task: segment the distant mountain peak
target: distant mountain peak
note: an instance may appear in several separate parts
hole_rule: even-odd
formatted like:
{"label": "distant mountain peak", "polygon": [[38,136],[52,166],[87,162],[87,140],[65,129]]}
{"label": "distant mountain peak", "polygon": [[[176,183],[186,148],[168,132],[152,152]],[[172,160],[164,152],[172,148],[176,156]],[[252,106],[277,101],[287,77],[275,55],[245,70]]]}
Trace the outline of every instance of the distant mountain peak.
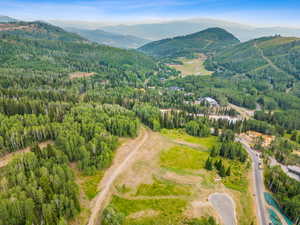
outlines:
{"label": "distant mountain peak", "polygon": [[165,39],[158,41],[152,42],[141,47],[140,50],[146,53],[156,57],[163,58],[174,58],[184,56],[191,56],[195,53],[203,53],[208,54],[216,52],[221,50],[229,46],[239,43],[239,40],[233,35],[227,31],[221,28],[213,27],[191,34],[183,36],[179,36],[172,38]]}

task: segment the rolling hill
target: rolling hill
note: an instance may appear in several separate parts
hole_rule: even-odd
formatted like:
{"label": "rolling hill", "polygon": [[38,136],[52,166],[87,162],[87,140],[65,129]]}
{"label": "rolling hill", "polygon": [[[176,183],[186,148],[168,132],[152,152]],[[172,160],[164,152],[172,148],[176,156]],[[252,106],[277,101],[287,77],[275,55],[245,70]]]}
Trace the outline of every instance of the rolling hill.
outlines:
{"label": "rolling hill", "polygon": [[32,22],[28,23],[24,22],[19,23],[0,24],[0,47],[2,54],[0,54],[1,68],[5,68],[18,74],[20,69],[28,70],[34,73],[38,73],[43,70],[44,76],[55,73],[62,74],[67,76],[71,73],[78,72],[95,73],[100,80],[113,80],[117,82],[135,82],[148,77],[156,66],[156,62],[152,58],[134,50],[125,50],[97,44],[90,42],[76,34],[68,32],[60,28],[41,22]]}
{"label": "rolling hill", "polygon": [[207,54],[214,53],[232,45],[239,43],[239,40],[230,33],[223,29],[219,28],[210,28],[205,30],[192,34],[184,36],[180,36],[173,38],[152,42],[141,47],[139,50],[153,56],[160,58],[173,58],[185,56],[191,56],[195,53],[203,53]]}
{"label": "rolling hill", "polygon": [[129,35],[126,35],[111,33],[99,29],[93,30],[82,29],[74,28],[64,28],[67,30],[71,32],[76,33],[89,40],[93,42],[97,42],[97,43],[106,45],[114,47],[125,48],[137,48],[149,42],[149,41],[144,39]]}
{"label": "rolling hill", "polygon": [[76,34],[68,32],[59,27],[54,26],[49,24],[37,21],[35,22],[18,22],[4,23],[0,24],[0,34],[8,34],[16,36],[23,38],[34,39],[56,40],[65,41],[77,41],[79,42],[86,41],[85,39]]}
{"label": "rolling hill", "polygon": [[253,79],[262,79],[267,80],[271,83],[276,83],[284,82],[287,86],[291,85],[289,81],[300,78],[300,38],[290,37],[273,36],[271,37],[266,37],[252,40],[232,47],[219,52],[207,62],[208,67],[217,71],[222,71],[229,74],[241,74],[249,77]]}
{"label": "rolling hill", "polygon": [[0,22],[3,23],[17,22],[17,20],[13,18],[7,16],[1,15],[0,16]]}

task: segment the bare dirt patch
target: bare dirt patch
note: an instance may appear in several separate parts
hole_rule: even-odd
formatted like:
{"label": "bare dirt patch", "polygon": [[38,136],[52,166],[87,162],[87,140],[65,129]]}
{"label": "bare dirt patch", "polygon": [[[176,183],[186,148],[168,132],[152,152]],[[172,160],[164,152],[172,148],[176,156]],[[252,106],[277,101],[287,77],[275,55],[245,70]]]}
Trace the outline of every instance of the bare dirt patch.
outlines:
{"label": "bare dirt patch", "polygon": [[245,133],[239,134],[241,135],[243,139],[247,140],[248,144],[249,142],[252,147],[254,145],[258,138],[262,138],[263,141],[262,146],[264,147],[268,147],[275,138],[275,136],[267,135],[258,132],[252,131],[248,131]]}
{"label": "bare dirt patch", "polygon": [[69,76],[69,78],[72,80],[73,79],[85,77],[89,77],[95,75],[95,73],[93,72],[87,73],[89,72],[73,72],[75,73],[71,73]]}
{"label": "bare dirt patch", "polygon": [[[22,149],[12,153],[5,155],[4,156],[0,158],[0,168],[1,168],[7,165],[15,156],[29,152],[31,149],[31,147],[27,147],[27,148]],[[39,147],[41,148],[45,148],[47,145],[52,144],[54,143],[51,141],[46,141],[44,142],[39,143]]]}
{"label": "bare dirt patch", "polygon": [[118,180],[118,184],[123,184],[127,187],[129,187],[134,190],[138,185],[142,183],[147,184],[151,184],[153,181],[153,175],[159,173],[160,173],[159,164],[159,158],[158,156],[161,150],[166,149],[175,145],[166,138],[162,136],[158,133],[151,132],[148,139],[139,153],[136,157],[136,162],[125,172],[120,176]]}
{"label": "bare dirt patch", "polygon": [[293,151],[293,154],[295,154],[299,156],[300,156],[300,151]]}
{"label": "bare dirt patch", "polygon": [[[100,218],[99,214],[107,204],[110,199],[113,189],[113,185],[118,177],[127,171],[131,168],[134,163],[140,159],[144,159],[146,156],[144,152],[152,152],[147,147],[159,144],[155,140],[156,134],[144,128],[138,138],[131,140],[119,148],[113,162],[112,166],[105,172],[104,176],[99,185],[99,192],[97,196],[93,200],[90,207],[91,209],[91,215],[89,219],[88,225],[92,225],[97,224]],[[139,176],[135,173],[134,178],[136,178]]]}
{"label": "bare dirt patch", "polygon": [[201,182],[202,181],[201,177],[197,176],[189,175],[181,175],[173,172],[167,171],[162,177],[167,180],[173,181],[177,183],[186,184],[196,184]]}
{"label": "bare dirt patch", "polygon": [[27,30],[29,31],[34,29],[34,25],[29,25],[25,26],[14,24],[0,24],[0,31],[6,31],[21,30]]}
{"label": "bare dirt patch", "polygon": [[218,224],[221,224],[220,219],[218,214],[213,208],[210,202],[206,201],[192,201],[188,209],[185,211],[185,215],[189,218],[199,218],[203,217],[212,216],[217,220]]}

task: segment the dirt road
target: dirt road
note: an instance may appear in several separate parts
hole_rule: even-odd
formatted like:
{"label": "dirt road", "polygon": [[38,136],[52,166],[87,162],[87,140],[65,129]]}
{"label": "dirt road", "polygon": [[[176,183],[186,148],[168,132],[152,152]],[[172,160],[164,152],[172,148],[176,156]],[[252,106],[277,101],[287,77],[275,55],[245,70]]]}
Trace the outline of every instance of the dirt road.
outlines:
{"label": "dirt road", "polygon": [[128,142],[127,144],[121,147],[118,151],[130,151],[124,159],[121,155],[119,158],[115,158],[112,166],[106,171],[104,176],[99,186],[99,190],[101,190],[95,198],[92,203],[91,208],[91,214],[87,225],[96,225],[100,216],[100,213],[103,209],[105,202],[110,196],[110,191],[113,184],[117,177],[127,168],[133,163],[136,155],[139,150],[143,145],[148,138],[149,134],[146,129],[142,129],[142,130],[138,138]]}
{"label": "dirt road", "polygon": [[[19,150],[15,152],[8,154],[0,158],[0,168],[4,167],[5,166],[17,155],[25,153],[30,151],[31,147],[26,147],[28,148],[25,148],[21,150]],[[39,147],[42,148],[46,147],[47,145],[52,143],[52,141],[47,141],[39,143]]]}

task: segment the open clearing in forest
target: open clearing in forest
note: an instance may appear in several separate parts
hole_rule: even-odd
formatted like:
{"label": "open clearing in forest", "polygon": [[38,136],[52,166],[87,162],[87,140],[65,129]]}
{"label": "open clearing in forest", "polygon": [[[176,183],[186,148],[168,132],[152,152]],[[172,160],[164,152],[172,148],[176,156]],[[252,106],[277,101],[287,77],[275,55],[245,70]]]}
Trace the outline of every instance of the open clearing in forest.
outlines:
{"label": "open clearing in forest", "polygon": [[93,72],[87,73],[89,72],[73,72],[75,73],[71,73],[69,76],[69,78],[72,80],[73,79],[85,77],[89,77],[95,75],[95,73]]}
{"label": "open clearing in forest", "polygon": [[203,76],[207,75],[211,75],[213,72],[205,69],[204,63],[207,58],[204,54],[197,54],[195,58],[191,59],[183,58],[183,57],[176,59],[182,63],[182,65],[178,64],[169,64],[169,66],[181,72],[183,76],[192,75],[203,75]]}
{"label": "open clearing in forest", "polygon": [[[246,166],[238,162],[223,159],[224,166],[232,165],[232,175],[223,179],[220,178],[215,170],[211,171],[207,171],[204,167],[205,162],[209,155],[208,149],[213,145],[217,143],[217,137],[199,138],[189,136],[181,130],[163,130],[162,134],[149,131],[149,136],[147,140],[136,155],[134,161],[116,180],[111,191],[112,196],[109,206],[114,208],[118,213],[122,213],[125,217],[124,225],[182,225],[193,218],[198,218],[211,215],[220,223],[222,222],[221,217],[208,200],[209,195],[218,192],[226,193],[235,201],[238,224],[245,225],[249,225],[252,221],[256,224],[253,204],[253,200],[248,187],[248,173],[250,173]],[[184,140],[185,142],[193,144],[194,147],[183,144],[178,145],[175,140]]]}
{"label": "open clearing in forest", "polygon": [[[4,167],[5,166],[14,158],[19,155],[30,151],[31,147],[27,147],[25,148],[20,150],[7,154],[2,157],[0,157],[0,168]],[[48,144],[52,144],[54,142],[50,141],[47,141],[39,143],[39,147],[41,148],[45,148]]]}
{"label": "open clearing in forest", "polygon": [[146,144],[149,136],[149,131],[142,127],[140,135],[134,139],[127,139],[121,140],[121,145],[115,153],[114,159],[111,166],[105,170],[100,170],[95,174],[91,176],[87,176],[83,174],[77,169],[75,165],[70,165],[75,174],[77,184],[80,186],[80,201],[82,210],[79,215],[75,217],[71,222],[70,220],[70,225],[79,225],[94,224],[98,224],[100,216],[99,215],[102,211],[107,202],[110,198],[113,183],[117,177],[131,165],[131,163],[135,161],[136,154],[144,143]]}
{"label": "open clearing in forest", "polygon": [[25,30],[30,31],[34,29],[34,25],[18,25],[14,24],[4,23],[5,24],[0,24],[0,31],[6,31],[21,30]]}

